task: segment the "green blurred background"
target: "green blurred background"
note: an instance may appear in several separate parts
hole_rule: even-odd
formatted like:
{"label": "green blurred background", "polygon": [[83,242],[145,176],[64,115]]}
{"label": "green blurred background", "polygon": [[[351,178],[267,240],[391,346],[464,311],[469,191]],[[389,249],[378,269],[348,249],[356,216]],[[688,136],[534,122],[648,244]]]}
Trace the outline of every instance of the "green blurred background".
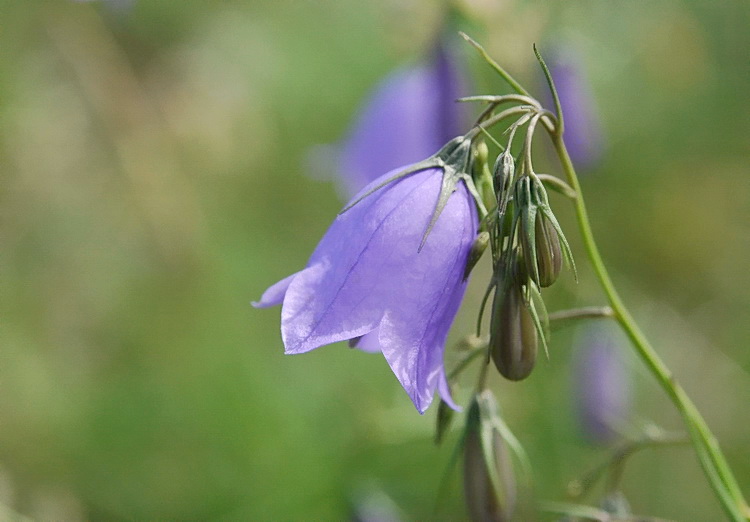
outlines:
{"label": "green blurred background", "polygon": [[[382,358],[335,345],[296,357],[284,356],[279,333],[279,309],[255,310],[248,305],[271,283],[300,268],[342,204],[332,183],[309,176],[309,147],[340,140],[366,93],[388,72],[423,55],[440,23],[442,4],[415,0],[137,1],[129,12],[98,3],[2,0],[0,10],[0,502],[18,512],[43,520],[346,520],[357,501],[376,491],[393,499],[405,520],[464,520],[459,473],[452,474],[435,513],[438,486],[447,468],[459,430],[439,449],[431,443],[435,409],[419,416]],[[574,43],[584,59],[605,130],[606,152],[604,162],[582,180],[604,257],[637,318],[714,429],[746,493],[750,495],[750,356],[749,345],[750,158],[750,4],[743,1],[567,2],[474,0],[463,2],[467,29],[540,97],[543,93],[530,45],[561,39]],[[567,484],[606,457],[608,449],[586,444],[574,419],[571,392],[574,329],[557,330],[550,355],[524,383],[494,382],[506,419],[531,454],[540,498],[565,501]],[[680,520],[717,520],[722,514],[689,446],[645,450],[631,458],[624,476],[624,490],[635,512]],[[547,294],[549,308],[604,303],[582,253],[569,206],[558,197],[553,201],[578,255],[580,284],[569,274]],[[663,428],[681,430],[679,418],[635,357],[626,357],[634,391],[633,426],[655,419]],[[484,265],[476,276],[454,329],[454,339],[471,329],[488,272]],[[467,49],[479,93],[506,92]],[[471,386],[469,381],[456,394],[465,403]]]}

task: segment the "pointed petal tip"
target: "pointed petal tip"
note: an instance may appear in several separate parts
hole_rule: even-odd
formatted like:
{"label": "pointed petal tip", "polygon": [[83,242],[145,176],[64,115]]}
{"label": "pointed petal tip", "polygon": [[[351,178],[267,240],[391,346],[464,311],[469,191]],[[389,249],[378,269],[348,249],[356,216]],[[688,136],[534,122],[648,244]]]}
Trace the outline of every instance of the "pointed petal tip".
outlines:
{"label": "pointed petal tip", "polygon": [[452,395],[449,384],[447,380],[444,368],[443,368],[440,375],[438,383],[438,392],[442,400],[453,410],[458,412],[462,412],[463,408],[454,402]]}
{"label": "pointed petal tip", "polygon": [[417,410],[420,415],[424,415],[426,411],[429,407],[430,406],[432,401],[431,400],[424,404],[420,404],[417,402],[414,403]]}
{"label": "pointed petal tip", "polygon": [[292,281],[299,272],[292,274],[272,285],[266,290],[258,301],[252,301],[251,304],[254,308],[266,308],[278,305],[282,303],[285,297],[288,288]]}

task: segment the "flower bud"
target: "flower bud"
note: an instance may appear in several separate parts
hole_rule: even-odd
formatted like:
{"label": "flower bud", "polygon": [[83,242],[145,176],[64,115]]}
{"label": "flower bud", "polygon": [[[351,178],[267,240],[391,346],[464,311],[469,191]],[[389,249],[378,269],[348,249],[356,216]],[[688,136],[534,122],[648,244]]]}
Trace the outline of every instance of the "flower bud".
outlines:
{"label": "flower bud", "polygon": [[497,195],[498,203],[499,205],[504,193],[508,190],[510,182],[513,178],[515,171],[515,163],[512,155],[507,150],[500,155],[499,154],[494,167],[493,182]]}
{"label": "flower bud", "polygon": [[477,236],[472,246],[468,256],[464,273],[464,280],[466,280],[486,249],[489,243],[490,237],[489,233],[485,231],[481,231]]}
{"label": "flower bud", "polygon": [[518,180],[515,190],[517,204],[519,205],[520,225],[519,233],[523,256],[528,276],[538,287],[547,287],[552,285],[559,276],[563,261],[563,252],[557,225],[547,202],[546,192],[540,182],[533,181],[530,177],[526,176]]}
{"label": "flower bud", "polygon": [[[470,412],[464,446],[464,492],[470,519],[476,522],[503,522],[512,520],[516,502],[516,486],[513,472],[511,456],[505,443],[497,430],[484,420],[480,420],[476,403],[474,403]],[[488,451],[483,447],[483,436],[487,437]],[[497,478],[493,485],[492,474]]]}
{"label": "flower bud", "polygon": [[[526,256],[527,271],[537,285],[541,287],[549,287],[555,282],[559,275],[562,267],[563,256],[557,231],[545,214],[539,211],[536,217],[534,228],[535,228],[534,240],[535,246],[535,260],[532,260],[530,256]],[[536,273],[533,269],[532,262],[536,262]]]}
{"label": "flower bud", "polygon": [[488,164],[489,155],[489,151],[488,147],[485,142],[482,140],[477,142],[474,148],[476,161],[476,164],[480,166]]}
{"label": "flower bud", "polygon": [[505,292],[496,291],[493,299],[492,316],[490,330],[490,344],[491,356],[499,372],[507,379],[517,381],[526,378],[534,368],[537,354],[538,335],[531,314],[526,305],[519,286],[511,283]]}

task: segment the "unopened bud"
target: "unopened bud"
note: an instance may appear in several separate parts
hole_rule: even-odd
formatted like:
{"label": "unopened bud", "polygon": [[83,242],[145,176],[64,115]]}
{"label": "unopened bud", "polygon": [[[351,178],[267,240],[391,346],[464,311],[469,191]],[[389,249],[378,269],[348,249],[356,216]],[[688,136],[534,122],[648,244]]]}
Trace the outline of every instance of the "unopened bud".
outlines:
{"label": "unopened bud", "polygon": [[538,337],[532,316],[525,303],[519,286],[513,283],[503,292],[496,291],[493,300],[492,316],[490,330],[490,344],[491,356],[499,372],[507,379],[517,381],[526,378],[534,368],[537,354]]}
{"label": "unopened bud", "polygon": [[[563,256],[557,231],[551,222],[543,212],[538,212],[535,221],[535,232],[534,236],[535,250],[535,261],[528,256],[525,261],[527,265],[527,272],[540,287],[547,287],[552,285],[557,279],[560,273],[563,262]],[[533,267],[529,264],[535,262],[537,270],[533,271]]]}
{"label": "unopened bud", "polygon": [[540,287],[549,287],[558,279],[563,263],[563,251],[561,247],[560,235],[554,218],[549,207],[545,190],[541,182],[524,175],[516,184],[516,201],[519,206],[518,213],[520,217],[519,233],[523,256],[526,267],[527,277]]}
{"label": "unopened bud", "polygon": [[512,155],[507,150],[499,155],[494,166],[493,182],[497,196],[498,204],[501,200],[503,195],[509,188],[510,183],[513,178],[515,171],[515,163]]}
{"label": "unopened bud", "polygon": [[475,144],[474,148],[476,157],[476,161],[478,165],[482,166],[487,164],[489,156],[489,151],[488,147],[485,142],[482,140]]}
{"label": "unopened bud", "polygon": [[468,255],[465,269],[463,279],[466,280],[470,274],[471,270],[474,268],[486,249],[489,243],[490,237],[489,233],[485,231],[481,231],[477,236],[473,243]]}
{"label": "unopened bud", "polygon": [[[477,416],[473,422],[470,418],[464,443],[464,493],[470,519],[476,522],[503,522],[512,520],[516,501],[516,487],[511,456],[505,443],[496,429],[479,420]],[[482,436],[488,437],[489,452],[484,450]],[[496,476],[493,483],[492,475]],[[491,472],[489,466],[493,468]]]}

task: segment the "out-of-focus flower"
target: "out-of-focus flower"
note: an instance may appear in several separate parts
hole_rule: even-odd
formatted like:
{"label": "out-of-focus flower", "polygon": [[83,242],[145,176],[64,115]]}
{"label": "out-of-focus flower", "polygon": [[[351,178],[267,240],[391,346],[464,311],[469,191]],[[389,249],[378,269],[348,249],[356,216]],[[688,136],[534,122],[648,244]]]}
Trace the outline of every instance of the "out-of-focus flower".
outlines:
{"label": "out-of-focus flower", "polygon": [[[594,168],[601,158],[603,147],[602,125],[599,119],[595,101],[592,94],[582,61],[572,49],[566,47],[557,51],[548,62],[551,74],[556,86],[564,117],[564,141],[574,165],[581,170]],[[548,95],[548,106],[552,107],[551,95]]]}
{"label": "out-of-focus flower", "polygon": [[[490,420],[481,414],[479,402],[473,402],[468,414],[467,428],[464,440],[464,493],[471,520],[478,522],[502,522],[514,520],[517,491],[511,455],[503,438]],[[497,408],[494,397],[486,391],[476,399],[485,403],[484,408],[490,407],[492,413],[496,414]]]}
{"label": "out-of-focus flower", "polygon": [[[306,268],[270,287],[255,306],[265,307],[283,303],[281,325],[283,340],[287,354],[303,353],[326,344],[360,338],[357,345],[369,351],[381,351],[395,374],[421,414],[428,408],[437,387],[442,398],[454,407],[445,377],[443,353],[447,335],[466,288],[464,273],[469,252],[477,234],[477,216],[475,204],[463,180],[453,177],[454,187],[446,192],[446,177],[451,169],[428,168],[388,182],[398,171],[391,172],[372,182],[354,199],[356,203],[337,217],[313,253]],[[462,154],[468,160],[468,142],[461,142]],[[438,205],[440,195],[447,199]],[[445,150],[456,150],[449,144]]]}
{"label": "out-of-focus flower", "polygon": [[588,328],[578,335],[578,349],[573,368],[575,406],[584,435],[593,442],[606,443],[617,437],[617,428],[624,420],[629,408],[630,401],[628,373],[611,332],[601,324]]}
{"label": "out-of-focus flower", "polygon": [[351,504],[352,512],[348,522],[398,522],[404,519],[403,514],[395,502],[384,492],[377,488],[372,486],[359,490]]}
{"label": "out-of-focus flower", "polygon": [[466,116],[466,106],[455,100],[467,94],[466,82],[459,63],[443,39],[438,39],[429,60],[416,66],[400,69],[386,77],[375,89],[357,117],[348,135],[338,150],[338,175],[345,194],[348,198],[382,174],[402,165],[414,163],[432,154],[452,138],[465,132]]}
{"label": "out-of-focus flower", "polygon": [[[123,13],[129,11],[132,7],[136,0],[102,0],[102,3],[106,4],[109,9],[115,12]],[[96,0],[73,0],[80,3],[87,2],[91,2]]]}

